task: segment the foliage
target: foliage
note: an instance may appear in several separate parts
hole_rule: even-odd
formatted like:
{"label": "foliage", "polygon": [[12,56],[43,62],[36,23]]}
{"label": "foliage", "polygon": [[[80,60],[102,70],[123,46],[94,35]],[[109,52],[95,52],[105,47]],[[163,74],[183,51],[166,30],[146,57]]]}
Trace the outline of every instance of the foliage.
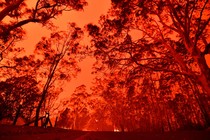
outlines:
{"label": "foliage", "polygon": [[189,126],[194,128],[207,126],[210,124],[209,103],[210,84],[209,77],[209,68],[206,63],[205,56],[207,54],[209,34],[208,35],[209,25],[209,18],[207,14],[209,10],[209,5],[208,1],[192,1],[148,0],[144,1],[130,0],[119,1],[113,0],[112,6],[107,15],[102,15],[100,21],[100,26],[89,24],[86,27],[92,39],[92,50],[97,60],[94,68],[95,72],[105,78],[96,78],[103,81],[94,86],[100,86],[100,88],[94,88],[100,96],[102,96],[110,107],[111,115],[117,116],[111,120],[118,128],[130,130],[163,131],[170,131]]}
{"label": "foliage", "polygon": [[82,38],[83,34],[82,30],[76,26],[77,25],[73,23],[69,23],[69,32],[59,31],[52,33],[50,38],[43,37],[37,44],[34,51],[34,54],[24,56],[20,55],[15,55],[15,53],[20,54],[21,50],[15,48],[12,56],[7,56],[11,58],[1,62],[12,68],[2,68],[1,74],[2,78],[7,79],[12,77],[25,76],[30,75],[36,78],[38,82],[38,88],[40,89],[40,93],[39,102],[33,107],[39,109],[36,114],[39,112],[52,111],[55,103],[59,94],[63,91],[62,87],[65,82],[70,81],[72,77],[75,77],[80,70],[77,64],[77,59],[80,59],[80,55],[79,55],[81,47],[79,42]]}
{"label": "foliage", "polygon": [[[36,79],[39,90],[39,98],[36,98],[36,101],[32,100],[30,102],[36,110],[35,115],[35,125],[37,126],[40,113],[41,111],[51,111],[58,96],[63,91],[62,87],[65,81],[70,81],[72,77],[75,77],[80,70],[77,64],[77,58],[80,57],[79,52],[81,48],[79,42],[83,35],[83,31],[77,27],[75,23],[69,23],[68,27],[68,31],[57,31],[51,20],[61,15],[65,11],[77,10],[78,11],[83,10],[83,7],[87,5],[86,0],[37,0],[32,3],[24,0],[17,0],[9,1],[5,0],[5,1],[0,2],[0,22],[1,20],[0,29],[0,71],[0,78],[7,80],[17,77],[23,77],[27,78],[29,75]],[[42,37],[35,47],[34,53],[30,55],[23,55],[24,50],[20,46],[20,48],[15,47],[16,42],[22,40],[25,34],[24,26],[30,23],[38,23],[52,31],[50,38]],[[22,97],[30,93],[19,91],[23,87],[18,85],[18,88],[15,88],[13,92],[18,92]],[[9,93],[2,95],[2,99],[9,95]],[[34,90],[31,85],[28,90]],[[4,90],[9,90],[7,86]],[[15,111],[12,111],[8,113],[12,113]],[[14,107],[9,105],[8,107]]]}
{"label": "foliage", "polygon": [[[24,26],[25,25],[32,23],[37,23],[42,25],[52,31],[56,29],[56,28],[53,24],[52,20],[60,15],[65,11],[68,11],[75,10],[79,11],[83,9],[83,7],[87,5],[87,2],[84,0],[68,0],[70,1],[62,0],[39,0],[27,2],[26,0],[13,0],[11,1],[5,0],[1,2],[0,3],[0,22],[1,20],[0,27],[0,62],[3,60],[8,59],[8,55],[9,55],[14,51],[16,42],[21,41],[25,35],[25,31]],[[5,68],[13,68],[16,66],[6,65],[3,62],[0,66],[0,69]],[[32,47],[34,46],[30,46],[28,47]],[[21,49],[23,48],[19,48],[17,49]]]}
{"label": "foliage", "polygon": [[86,126],[88,118],[89,120],[89,111],[88,104],[89,100],[88,100],[90,95],[86,92],[86,87],[85,85],[81,85],[77,87],[71,96],[68,102],[68,107],[61,113],[59,118],[58,125],[60,127],[70,128],[72,129],[81,130]]}
{"label": "foliage", "polygon": [[0,82],[0,91],[1,95],[0,98],[1,102],[0,104],[1,108],[1,112],[0,119],[1,120],[4,118],[8,118],[13,120],[17,109],[19,106],[19,105],[23,106],[21,108],[21,117],[26,121],[30,120],[32,116],[32,112],[34,111],[35,107],[34,105],[37,103],[40,96],[39,93],[38,84],[35,78],[36,77],[34,77],[27,75],[25,76],[17,77],[13,77],[6,80]]}
{"label": "foliage", "polygon": [[17,0],[9,1],[5,0],[0,3],[0,8],[2,9],[0,13],[0,21],[2,21],[0,28],[0,38],[4,40],[5,42],[9,40],[11,38],[22,38],[24,33],[24,31],[21,27],[29,23],[40,23],[45,26],[49,26],[49,27],[53,24],[50,20],[60,15],[65,11],[78,10],[82,10],[84,6],[88,4],[83,0],[68,0],[70,1],[62,0],[37,0],[33,3],[33,7],[32,7],[24,0]]}
{"label": "foliage", "polygon": [[67,33],[63,32],[57,32],[52,34],[50,39],[46,40],[44,39],[38,43],[36,49],[35,48],[35,53],[42,56],[45,61],[46,59],[47,65],[47,71],[43,76],[47,75],[46,80],[45,84],[44,82],[41,98],[39,102],[38,106],[36,110],[36,117],[35,126],[39,125],[38,124],[38,120],[40,111],[45,100],[49,93],[49,90],[52,85],[56,81],[61,80],[67,80],[71,77],[67,75],[73,75],[74,73],[70,73],[73,71],[76,74],[81,70],[77,68],[75,57],[74,53],[75,54],[77,54],[80,46],[79,47],[79,42],[83,34],[83,33],[80,28],[76,27],[77,26],[73,23],[68,26],[70,26],[69,30],[71,30]]}

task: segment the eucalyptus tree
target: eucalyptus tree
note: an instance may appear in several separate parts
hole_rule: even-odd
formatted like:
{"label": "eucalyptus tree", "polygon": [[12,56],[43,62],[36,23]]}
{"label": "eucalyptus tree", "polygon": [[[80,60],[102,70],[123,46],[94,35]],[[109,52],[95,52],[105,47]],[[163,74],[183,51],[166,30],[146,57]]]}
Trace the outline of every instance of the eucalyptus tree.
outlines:
{"label": "eucalyptus tree", "polygon": [[45,82],[43,82],[41,97],[36,110],[36,117],[35,126],[39,125],[38,124],[38,120],[40,111],[46,99],[49,94],[49,90],[52,85],[56,83],[60,86],[61,86],[62,82],[60,81],[67,81],[71,80],[71,77],[76,75],[80,70],[77,64],[76,58],[80,48],[79,42],[82,37],[83,33],[81,29],[77,27],[74,23],[73,23],[69,25],[69,32],[60,32],[52,33],[51,38],[47,39],[48,38],[43,38],[37,45],[35,49],[35,54],[37,54],[41,59],[40,61],[44,63],[40,66],[42,67],[40,73],[40,78],[44,78]]}
{"label": "eucalyptus tree", "polygon": [[[120,77],[123,71],[127,74],[123,74],[124,82],[130,83],[134,82],[139,84],[133,85],[141,93],[145,92],[150,103],[161,112],[164,111],[163,116],[157,114],[162,126],[166,124],[168,125],[168,129],[173,121],[173,116],[168,116],[172,110],[167,106],[170,101],[179,102],[176,97],[182,94],[180,98],[188,102],[181,101],[182,105],[187,104],[191,107],[184,113],[191,112],[191,119],[196,115],[204,116],[204,123],[210,125],[208,109],[209,111],[209,104],[205,105],[201,96],[206,95],[208,98],[210,94],[209,68],[205,57],[209,52],[209,46],[208,42],[209,38],[209,5],[208,0],[202,1],[193,0],[185,1],[157,0],[147,0],[143,1],[135,0],[112,0],[112,6],[107,15],[102,15],[98,25],[88,24],[86,27],[92,39],[92,50],[97,60],[96,70],[103,72],[110,72],[110,75],[115,74]],[[196,102],[196,108],[193,107],[193,102]],[[203,120],[200,116],[198,120]],[[174,123],[175,127],[180,127],[175,124]],[[151,107],[150,109],[154,109],[152,115],[155,109]],[[197,110],[201,110],[201,114]],[[159,118],[163,117],[163,121]]]}

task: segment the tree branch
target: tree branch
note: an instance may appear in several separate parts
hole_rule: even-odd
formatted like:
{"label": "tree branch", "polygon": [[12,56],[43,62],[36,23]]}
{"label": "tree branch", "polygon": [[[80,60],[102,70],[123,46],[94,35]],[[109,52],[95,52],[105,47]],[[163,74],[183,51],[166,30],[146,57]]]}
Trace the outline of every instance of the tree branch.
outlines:
{"label": "tree branch", "polygon": [[139,66],[152,70],[158,72],[158,71],[169,72],[175,74],[183,75],[186,76],[190,77],[194,77],[194,75],[190,73],[184,71],[182,72],[168,69],[161,68],[157,68],[146,65],[141,64],[139,63],[135,60],[133,61]]}
{"label": "tree branch", "polygon": [[168,0],[169,6],[169,8],[171,12],[174,16],[177,21],[176,24],[178,22],[180,26],[184,29],[184,25],[177,14],[176,9],[174,9],[173,4],[169,1],[171,0]]}
{"label": "tree branch", "polygon": [[199,38],[200,37],[207,26],[209,24],[210,18],[208,18],[208,20],[203,24],[203,28],[202,26],[199,31],[199,28],[197,32],[195,35],[194,47],[196,47],[197,43],[197,42]]}
{"label": "tree branch", "polygon": [[18,0],[17,2],[13,3],[10,5],[4,8],[0,13],[0,21],[2,21],[8,14],[10,12],[18,8],[19,6],[24,0]]}
{"label": "tree branch", "polygon": [[11,31],[17,28],[29,23],[32,22],[37,23],[35,22],[39,22],[42,20],[36,19],[28,19],[21,21],[12,26],[11,25],[8,29],[7,28],[5,32],[0,33],[0,36],[9,35],[10,31]]}
{"label": "tree branch", "polygon": [[173,27],[168,25],[164,22],[163,21],[160,15],[157,15],[159,19],[161,24],[166,27],[178,33],[179,33],[181,32],[177,29]]}
{"label": "tree branch", "polygon": [[202,7],[198,21],[197,29],[194,39],[194,49],[196,47],[199,36],[200,36],[208,24],[210,19],[209,17],[208,19],[203,25],[203,27],[199,27],[201,26],[201,22],[204,9],[205,9],[206,5],[208,2],[208,0],[206,0],[203,7]]}

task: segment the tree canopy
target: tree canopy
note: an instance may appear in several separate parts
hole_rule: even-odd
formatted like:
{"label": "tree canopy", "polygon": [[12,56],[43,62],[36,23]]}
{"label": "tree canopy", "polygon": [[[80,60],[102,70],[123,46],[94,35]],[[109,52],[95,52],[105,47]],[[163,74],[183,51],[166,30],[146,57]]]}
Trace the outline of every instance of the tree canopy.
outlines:
{"label": "tree canopy", "polygon": [[[116,0],[112,0],[112,7],[106,15],[102,15],[99,21],[100,25],[88,24],[86,28],[92,38],[92,50],[97,60],[94,67],[96,73],[101,72],[104,77],[98,86],[102,86],[104,88],[98,88],[98,93],[102,95],[107,102],[112,108],[113,113],[119,113],[113,116],[121,117],[113,120],[122,130],[127,129],[138,129],[139,126],[141,130],[171,130],[183,127],[187,125],[209,125],[209,102],[210,88],[209,68],[205,59],[205,55],[209,54],[209,23],[209,5],[208,0],[204,1],[192,1],[150,0],[143,1],[131,0],[126,0],[120,1]],[[126,111],[133,112],[129,115]],[[205,119],[199,118],[200,114]],[[122,106],[122,112],[120,112]]]}
{"label": "tree canopy", "polygon": [[[35,126],[39,125],[38,121],[43,112],[55,112],[56,104],[59,95],[63,90],[64,85],[77,75],[81,70],[77,65],[80,60],[85,60],[83,56],[94,56],[96,60],[94,64],[92,73],[94,76],[93,85],[90,92],[83,83],[75,89],[74,93],[69,93],[69,97],[61,104],[63,108],[57,107],[57,126],[65,128],[78,129],[112,130],[113,129],[123,131],[154,131],[158,132],[173,131],[180,129],[203,129],[210,126],[210,69],[207,63],[206,55],[210,55],[209,13],[210,3],[206,0],[111,0],[111,7],[108,12],[100,17],[98,24],[89,23],[83,28],[77,27],[76,23],[69,23],[67,31],[59,31],[55,29],[52,20],[60,15],[65,11],[77,10],[78,11],[82,10],[87,4],[85,0],[36,0],[32,8],[27,3],[25,0],[18,0],[8,1],[0,2],[0,79],[0,112],[0,120],[7,118],[14,120],[21,113],[23,118],[29,122],[33,121]],[[36,46],[27,46],[34,47],[34,52],[29,55],[23,55],[24,48],[15,46],[16,42],[22,40],[25,33],[23,26],[30,23],[38,23],[48,28],[51,32],[50,37],[42,37]],[[88,46],[82,45],[81,41],[87,38],[91,40]]]}

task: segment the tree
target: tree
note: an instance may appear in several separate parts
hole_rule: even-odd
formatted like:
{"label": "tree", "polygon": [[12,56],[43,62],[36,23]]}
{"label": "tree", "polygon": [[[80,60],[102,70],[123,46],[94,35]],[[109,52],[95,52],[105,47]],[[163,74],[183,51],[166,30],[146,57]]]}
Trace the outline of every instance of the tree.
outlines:
{"label": "tree", "polygon": [[[13,68],[9,69],[7,68],[0,72],[2,78],[7,79],[15,76],[19,76],[32,75],[37,78],[39,82],[38,86],[41,90],[39,102],[35,105],[36,107],[35,124],[37,127],[40,111],[43,112],[52,110],[54,102],[58,96],[62,91],[62,87],[65,82],[71,80],[72,76],[75,77],[80,70],[77,64],[77,59],[80,59],[80,51],[81,47],[79,43],[83,35],[83,33],[81,29],[77,27],[75,23],[70,23],[68,32],[61,31],[53,32],[50,38],[43,37],[37,44],[34,51],[34,54],[24,56],[20,55],[12,55],[10,59],[5,59],[4,64]],[[20,53],[21,49],[14,48],[14,53]]]}
{"label": "tree", "polygon": [[[173,78],[171,81],[171,75],[167,75],[163,73],[162,81],[157,80],[158,78],[153,76],[153,78],[151,78],[150,72],[142,73],[142,78],[136,79],[132,79],[128,80],[122,73],[126,74],[126,71],[121,71],[120,74],[116,72],[108,73],[110,72],[104,73],[103,78],[97,78],[92,89],[94,93],[96,101],[91,101],[94,105],[90,106],[95,106],[94,110],[98,110],[96,113],[99,117],[93,117],[101,122],[105,117],[106,121],[111,121],[112,125],[119,130],[124,131],[167,131],[173,131],[179,129],[201,129],[205,128],[208,121],[203,110],[195,96],[193,92],[189,90],[190,88],[188,84],[181,83],[181,87],[173,90],[169,88],[169,82],[175,83]],[[207,111],[209,110],[207,103],[204,110]],[[195,93],[200,96],[204,93]],[[100,109],[104,112],[98,113]],[[179,82],[185,82],[184,80]]]}
{"label": "tree", "polygon": [[[110,11],[111,15],[103,16],[101,18],[102,28],[100,29],[96,26],[92,25],[88,25],[90,33],[94,37],[93,42],[96,48],[95,54],[101,56],[103,55],[109,64],[116,62],[125,62],[130,60],[136,65],[147,69],[151,69],[154,71],[163,71],[182,75],[191,79],[197,80],[204,90],[209,94],[209,69],[206,63],[203,50],[208,49],[207,34],[209,19],[206,15],[209,5],[207,1],[203,3],[191,1],[186,2],[185,4],[172,2],[168,0],[164,1],[160,0],[154,1],[147,1],[142,2],[130,1],[113,2],[113,7]],[[131,35],[134,30],[138,31],[140,36],[135,40],[133,39],[134,35]],[[118,55],[110,55],[114,54],[118,53]],[[181,11],[176,8],[182,9]]]}
{"label": "tree", "polygon": [[73,93],[70,98],[69,103],[70,112],[71,116],[72,124],[72,129],[74,129],[78,130],[78,129],[82,130],[85,126],[87,123],[88,118],[89,120],[89,111],[88,104],[90,95],[88,94],[86,90],[86,86],[85,85],[81,85],[77,87]]}
{"label": "tree", "polygon": [[70,109],[66,108],[61,114],[60,112],[60,116],[59,119],[57,123],[57,126],[61,128],[70,128],[71,124],[71,122],[69,121],[71,121],[69,117],[70,113]]}
{"label": "tree", "polygon": [[[48,59],[44,60],[37,59],[37,55],[23,56],[25,57],[16,56],[16,53],[24,49],[22,48],[15,48],[14,46],[16,42],[21,40],[25,33],[23,26],[30,23],[39,23],[53,31],[54,26],[51,20],[57,17],[62,14],[62,12],[66,11],[77,10],[82,10],[87,3],[85,0],[72,0],[68,1],[64,0],[39,0],[35,1],[33,9],[28,5],[29,3],[24,0],[14,0],[10,1],[7,0],[0,2],[0,10],[1,8],[0,17],[1,22],[0,27],[0,63],[1,75],[5,79],[12,76],[9,74],[8,76],[8,71],[13,72],[18,76],[26,74],[30,68],[32,76],[38,74],[41,78],[45,77],[49,73],[45,71],[39,72],[41,66],[50,64],[51,66],[50,72],[51,70],[52,74],[48,76],[49,80],[45,83],[45,90],[52,86],[51,84],[55,81],[51,81],[54,75],[54,71],[61,59],[67,51],[67,49],[63,47],[64,50],[58,50],[55,52],[55,56],[49,57],[49,53],[47,49],[40,48],[46,53],[40,55],[46,55],[43,57]],[[61,66],[69,66],[66,70],[68,69],[69,71],[74,67],[79,71],[75,66],[76,62],[71,58],[70,62],[66,60],[62,60]],[[65,79],[70,78],[69,74],[61,73],[63,69],[59,69],[60,74],[56,75],[57,79]],[[52,33],[52,38],[59,38],[59,33]],[[78,34],[74,32],[76,34],[72,34],[71,39],[76,39]],[[76,53],[76,45],[72,48],[72,52]],[[72,41],[67,41],[67,38],[65,43],[70,43],[67,45],[71,45]],[[37,115],[39,111],[42,105],[39,105],[37,111]],[[48,40],[45,38],[43,38],[43,42]],[[11,52],[15,54],[11,58]],[[75,76],[75,71],[71,73]],[[54,53],[52,49],[50,54]],[[46,43],[45,47],[50,44]],[[42,104],[43,101],[40,101],[40,104]],[[70,37],[67,35],[67,33],[65,37]],[[70,55],[69,51],[67,55]],[[51,65],[51,62],[55,64]],[[28,65],[29,67],[25,66]],[[38,52],[41,53],[41,51]]]}
{"label": "tree", "polygon": [[[125,78],[123,75],[124,72],[121,72],[121,75],[119,76],[115,73],[104,73],[104,75],[99,77],[95,78],[95,82],[93,88],[92,86],[93,95],[91,103],[92,108],[96,111],[93,112],[93,119],[97,120],[98,126],[97,126],[99,130],[105,130],[109,128],[109,131],[115,129],[113,128],[123,131],[128,130],[126,131],[130,131],[135,128],[133,128],[132,124],[134,120],[132,116],[137,114],[132,114],[134,110],[134,104],[134,100],[132,100],[134,93],[134,87],[129,83],[124,82]],[[109,126],[111,123],[112,127],[110,128]]]}
{"label": "tree", "polygon": [[[32,23],[37,23],[42,25],[45,27],[49,28],[49,30],[53,30],[54,26],[52,20],[60,15],[65,11],[68,11],[75,10],[79,11],[83,9],[83,7],[87,5],[87,2],[84,0],[67,0],[69,1],[63,0],[38,0],[34,1],[34,3],[33,7],[30,7],[31,4],[25,0],[5,0],[0,2],[0,11],[1,9],[0,16],[0,49],[0,62],[6,57],[8,57],[8,53],[12,51],[14,48],[15,43],[22,40],[24,35],[26,34],[23,26]],[[13,68],[16,66],[5,65],[3,62],[0,66],[0,69],[5,68]]]}
{"label": "tree", "polygon": [[0,99],[1,101],[0,106],[1,110],[0,119],[1,120],[5,118],[9,118],[9,119],[13,120],[15,115],[17,111],[19,106],[21,105],[20,115],[25,121],[29,121],[30,120],[32,116],[32,112],[33,112],[35,108],[34,105],[38,102],[39,94],[38,84],[34,77],[29,75],[24,75],[26,76],[14,77],[10,78],[4,81],[1,81],[0,84],[0,92],[1,94]]}
{"label": "tree", "polygon": [[[203,2],[197,1],[187,1],[183,2],[179,1],[161,0],[150,1],[152,0],[140,1],[131,0],[129,1],[121,1],[113,0],[111,8],[107,15],[101,15],[100,26],[88,24],[87,29],[92,37],[92,50],[98,62],[95,68],[97,72],[110,72],[106,76],[110,78],[112,74],[120,77],[124,77],[124,83],[132,85],[126,88],[134,87],[135,91],[133,100],[141,101],[150,103],[147,107],[142,104],[138,110],[143,107],[144,113],[138,114],[140,120],[145,117],[150,120],[144,121],[152,124],[159,125],[162,130],[170,129],[174,116],[169,115],[172,110],[167,107],[168,102],[174,100],[174,96],[182,94],[182,98],[188,97],[189,101],[180,103],[188,108],[186,112],[182,112],[184,116],[190,112],[191,116],[183,121],[191,120],[197,116],[201,115],[206,116],[205,123],[209,126],[209,115],[205,103],[201,103],[202,99],[196,97],[201,97],[202,95],[209,96],[210,91],[209,68],[206,63],[205,56],[208,51],[208,42],[209,18],[206,14],[209,8],[209,4],[207,0]],[[120,78],[115,77],[114,81],[120,83]],[[197,119],[203,125],[203,119],[199,117]],[[196,107],[192,105],[196,101]],[[199,110],[202,114],[195,112]],[[182,88],[183,85],[189,88]],[[161,115],[161,111],[165,113]],[[176,128],[180,126],[173,126]]]}
{"label": "tree", "polygon": [[[41,55],[46,63],[47,69],[48,70],[44,72],[42,76],[46,76],[46,82],[44,83],[41,95],[41,98],[36,109],[35,126],[38,126],[39,113],[40,113],[41,108],[49,93],[49,90],[53,83],[57,80],[67,80],[71,78],[70,75],[73,74],[73,75],[78,74],[76,73],[80,71],[77,67],[74,54],[76,54],[79,50],[79,46],[80,48],[78,41],[80,40],[83,33],[80,28],[76,27],[76,25],[74,24],[70,24],[70,29],[69,33],[61,32],[52,34],[50,39],[45,39],[45,38],[37,44],[35,51],[38,55]],[[71,73],[72,69],[75,70]],[[65,67],[67,69],[62,69]]]}
{"label": "tree", "polygon": [[65,107],[63,107],[63,112],[62,110],[58,119],[58,127],[62,127],[71,129],[80,130],[84,129],[87,123],[90,118],[89,113],[89,108],[88,104],[90,95],[86,92],[86,87],[85,85],[81,85],[77,87],[70,97],[70,99],[68,99],[64,102],[63,102],[65,105]]}

